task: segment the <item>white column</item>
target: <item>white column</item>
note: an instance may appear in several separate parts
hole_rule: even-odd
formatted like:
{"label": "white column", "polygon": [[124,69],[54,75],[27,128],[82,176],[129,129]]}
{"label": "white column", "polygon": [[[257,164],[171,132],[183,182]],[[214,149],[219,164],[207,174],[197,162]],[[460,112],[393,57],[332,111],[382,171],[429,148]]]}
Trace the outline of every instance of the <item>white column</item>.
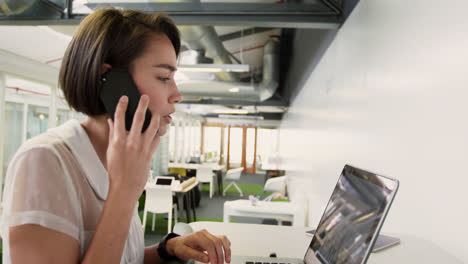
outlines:
{"label": "white column", "polygon": [[192,133],[191,126],[192,121],[190,117],[189,117],[187,121],[187,124],[188,134],[186,138],[188,138],[188,142],[185,143],[185,144],[187,147],[187,157],[191,157],[192,152],[191,141],[191,137]]}
{"label": "white column", "polygon": [[2,210],[1,206],[3,194],[3,177],[4,179],[3,170],[3,162],[4,150],[4,146],[3,141],[4,143],[5,120],[4,116],[5,108],[5,100],[6,82],[6,78],[5,73],[1,72],[0,73],[0,132],[1,130],[0,139],[0,214]]}
{"label": "white column", "polygon": [[27,101],[25,101],[23,107],[23,124],[22,135],[22,139],[21,143],[23,144],[26,141],[27,137],[27,120],[28,114],[27,116],[28,110],[28,105],[29,105]]}
{"label": "white column", "polygon": [[185,118],[183,118],[181,124],[181,155],[180,162],[184,163],[186,160],[186,149],[185,144],[186,146],[185,137],[185,132],[186,122]]}
{"label": "white column", "polygon": [[57,105],[57,95],[56,91],[57,87],[55,85],[51,85],[50,88],[51,92],[50,93],[50,104],[49,111],[48,128],[52,128],[56,127]]}
{"label": "white column", "polygon": [[164,175],[168,173],[169,151],[169,134],[164,135],[166,136],[161,137],[161,141],[159,147],[158,147],[160,150],[160,161],[159,159],[160,165],[159,169],[160,175]]}
{"label": "white column", "polygon": [[175,131],[174,149],[174,162],[180,162],[180,146],[179,142],[180,128],[180,122],[178,119],[175,123],[174,127]]}

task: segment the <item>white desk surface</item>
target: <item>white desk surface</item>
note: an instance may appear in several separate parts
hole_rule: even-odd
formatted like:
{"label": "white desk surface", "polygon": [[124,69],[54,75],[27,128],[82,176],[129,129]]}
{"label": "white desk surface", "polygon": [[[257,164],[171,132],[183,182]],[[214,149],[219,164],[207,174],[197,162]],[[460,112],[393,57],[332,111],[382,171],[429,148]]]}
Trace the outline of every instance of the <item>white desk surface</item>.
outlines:
{"label": "white desk surface", "polygon": [[[171,187],[171,191],[174,193],[183,193],[187,192],[191,190],[200,183],[196,180],[195,181],[187,186],[185,186],[182,190],[180,183],[172,185]],[[157,185],[152,183],[148,183],[145,185],[145,189],[150,188]]]}
{"label": "white desk surface", "polygon": [[223,221],[227,223],[230,222],[231,217],[234,216],[261,217],[259,218],[286,218],[293,221],[294,226],[305,226],[305,217],[304,213],[303,206],[298,203],[292,202],[282,202],[258,201],[256,205],[252,205],[250,200],[235,200],[233,201],[226,201],[224,204]]}
{"label": "white desk surface", "polygon": [[296,209],[297,205],[296,203],[286,202],[274,202],[258,201],[256,206],[251,204],[250,200],[245,200],[239,199],[241,200],[228,201],[226,202],[229,206],[231,210],[235,210],[248,212],[261,213],[265,212],[270,213],[289,213],[293,214]]}
{"label": "white desk surface", "polygon": [[[185,163],[168,163],[168,167],[171,168],[178,168],[193,169],[197,169],[203,164]],[[225,169],[225,165],[220,165],[216,163],[203,163],[212,165],[213,170],[223,170]]]}
{"label": "white desk surface", "polygon": [[[189,224],[194,231],[205,229],[211,233],[217,235],[225,235],[231,240],[231,249],[232,255],[259,256],[267,256],[275,251],[278,257],[284,257],[303,258],[308,247],[312,237],[305,235],[305,231],[314,229],[310,227],[298,227],[252,224],[209,222],[193,222]],[[389,234],[401,238],[400,244],[371,254],[367,262],[368,264],[421,263],[429,264],[434,263],[464,263],[459,260],[430,241],[409,235],[401,235]]]}

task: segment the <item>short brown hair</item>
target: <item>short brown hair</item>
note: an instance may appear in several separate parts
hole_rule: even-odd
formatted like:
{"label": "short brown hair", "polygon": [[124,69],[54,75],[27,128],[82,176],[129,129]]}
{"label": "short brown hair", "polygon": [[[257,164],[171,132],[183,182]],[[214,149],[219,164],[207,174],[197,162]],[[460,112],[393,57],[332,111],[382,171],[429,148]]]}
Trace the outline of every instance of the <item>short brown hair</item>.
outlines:
{"label": "short brown hair", "polygon": [[100,90],[100,76],[103,63],[107,63],[114,67],[121,67],[128,68],[129,64],[144,51],[148,37],[151,33],[164,34],[172,41],[177,57],[180,49],[180,33],[172,20],[164,14],[148,14],[137,11],[106,8],[94,12],[89,15],[81,22],[68,47],[63,58],[59,75],[59,84],[69,105],[77,111],[92,116],[100,115],[106,113],[104,106],[99,98]]}

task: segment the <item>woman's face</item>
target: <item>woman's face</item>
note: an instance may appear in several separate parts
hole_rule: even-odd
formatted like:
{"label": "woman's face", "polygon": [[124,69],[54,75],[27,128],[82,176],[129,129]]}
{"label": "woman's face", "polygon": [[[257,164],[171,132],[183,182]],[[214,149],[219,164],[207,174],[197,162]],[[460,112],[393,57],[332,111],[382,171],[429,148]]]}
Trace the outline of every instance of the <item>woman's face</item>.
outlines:
{"label": "woman's face", "polygon": [[129,68],[129,70],[138,89],[141,94],[145,94],[150,97],[149,109],[153,115],[156,113],[160,115],[160,125],[158,134],[162,136],[166,133],[167,127],[171,122],[172,119],[170,115],[175,112],[174,104],[178,103],[182,100],[182,96],[178,90],[174,80],[174,76],[176,68],[176,54],[173,45],[167,36],[163,34],[159,34],[151,33],[150,37],[142,54],[133,61]]}

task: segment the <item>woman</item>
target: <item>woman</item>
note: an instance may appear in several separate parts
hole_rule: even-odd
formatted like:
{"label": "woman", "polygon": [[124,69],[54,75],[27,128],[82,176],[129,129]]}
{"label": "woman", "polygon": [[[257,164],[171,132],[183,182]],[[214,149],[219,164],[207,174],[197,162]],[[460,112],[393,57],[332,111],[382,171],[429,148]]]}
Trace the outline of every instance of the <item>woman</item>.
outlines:
{"label": "woman", "polygon": [[[137,201],[144,189],[152,157],[171,120],[170,116],[175,110],[174,105],[182,100],[173,78],[180,46],[179,32],[171,20],[163,15],[150,15],[135,11],[124,11],[113,9],[104,9],[92,13],[83,20],[73,38],[64,56],[60,72],[60,84],[69,105],[77,111],[89,116],[83,123],[73,120],[28,141],[19,149],[8,168],[1,228],[3,243],[3,263],[158,263],[175,258],[186,260],[193,259],[203,262],[221,263],[230,261],[230,241],[224,236],[216,237],[205,231],[198,232],[185,236],[170,236],[157,245],[144,248],[143,232],[137,210]],[[112,122],[99,98],[101,86],[100,76],[114,67],[128,69],[141,95],[130,132],[125,129],[125,114],[129,99],[125,96],[120,99]],[[152,112],[152,118],[148,128],[141,134],[146,108]]]}

